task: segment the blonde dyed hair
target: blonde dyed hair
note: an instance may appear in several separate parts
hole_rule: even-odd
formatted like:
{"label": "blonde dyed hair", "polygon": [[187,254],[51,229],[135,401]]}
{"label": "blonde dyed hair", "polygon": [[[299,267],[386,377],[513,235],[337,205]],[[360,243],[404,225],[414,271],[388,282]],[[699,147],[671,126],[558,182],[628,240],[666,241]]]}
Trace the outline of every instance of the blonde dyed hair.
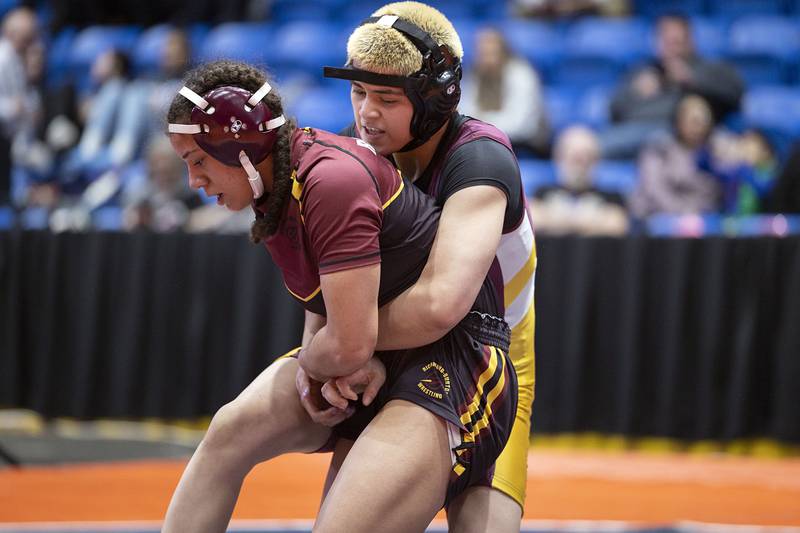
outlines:
{"label": "blonde dyed hair", "polygon": [[[387,28],[374,23],[369,23],[360,26],[353,31],[348,40],[347,46],[348,64],[355,64],[359,68],[380,73],[407,76],[415,73],[422,68],[422,54],[405,34],[393,28]],[[460,60],[463,56],[463,48],[459,37],[451,22],[437,9],[419,2],[407,1],[387,4],[374,12],[372,16],[394,15],[417,26],[429,34],[437,44],[446,46],[452,55]]]}

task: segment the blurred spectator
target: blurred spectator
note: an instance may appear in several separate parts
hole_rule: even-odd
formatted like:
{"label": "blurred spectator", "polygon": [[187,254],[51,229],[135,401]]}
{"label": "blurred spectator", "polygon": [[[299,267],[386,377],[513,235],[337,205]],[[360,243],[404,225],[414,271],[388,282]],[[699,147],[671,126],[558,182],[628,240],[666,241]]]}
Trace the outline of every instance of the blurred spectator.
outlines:
{"label": "blurred spectator", "polygon": [[683,98],[678,104],[674,124],[675,134],[651,140],[643,150],[639,159],[639,183],[631,198],[631,212],[638,217],[645,217],[657,213],[691,213],[716,212],[720,209],[721,188],[719,180],[713,172],[715,164],[712,160],[714,156],[709,140],[713,129],[713,119],[710,107],[706,101],[698,96],[691,95]]}
{"label": "blurred spectator", "polygon": [[173,231],[183,229],[189,220],[191,210],[201,206],[203,202],[196,192],[189,188],[183,163],[175,154],[167,137],[162,135],[153,139],[147,146],[144,169],[140,173],[128,177],[129,181],[123,193],[123,205],[124,209],[123,224],[126,229],[147,228],[161,232]]}
{"label": "blurred spectator", "polygon": [[151,84],[145,89],[149,92],[147,104],[151,118],[148,130],[150,134],[163,135],[163,119],[172,100],[181,87],[183,78],[190,66],[192,53],[189,38],[185,31],[176,28],[169,32],[160,61],[159,70]]}
{"label": "blurred spectator", "polygon": [[35,13],[30,8],[22,7],[10,11],[2,20],[2,35],[0,39],[0,204],[6,203],[10,200],[11,189],[12,143],[21,125],[30,126],[35,122],[36,103],[29,96],[25,63],[25,57],[28,49],[38,38],[38,25]]}
{"label": "blurred spectator", "polygon": [[800,214],[800,141],[792,147],[787,160],[781,169],[776,180],[775,186],[772,192],[771,199],[767,206],[767,211],[775,213]]}
{"label": "blurred spectator", "polygon": [[487,28],[478,32],[474,67],[465,76],[460,107],[463,113],[493,124],[506,133],[514,145],[515,150],[528,151],[540,156],[547,156],[550,132],[544,109],[541,82],[536,71],[527,60],[512,54],[507,42],[498,30]]}
{"label": "blurred spectator", "polygon": [[584,15],[619,16],[629,13],[629,0],[512,0],[512,10],[516,16],[527,17],[550,17],[554,18],[573,17]]}
{"label": "blurred spectator", "polygon": [[678,15],[665,15],[658,19],[656,33],[657,56],[654,62],[634,71],[612,97],[611,106],[611,118],[615,124],[602,135],[603,152],[606,157],[621,158],[633,157],[650,134],[668,129],[670,120],[681,97],[687,94],[699,94],[710,104],[714,120],[718,121],[730,112],[738,110],[744,87],[742,80],[732,67],[724,63],[705,60],[696,54],[689,19]]}
{"label": "blurred spectator", "polygon": [[52,207],[57,198],[57,191],[46,183],[47,179],[52,172],[53,154],[47,145],[37,137],[44,116],[41,94],[45,60],[45,49],[40,41],[29,46],[25,52],[24,61],[26,80],[25,106],[29,111],[16,122],[16,132],[12,143],[13,185],[15,203],[23,205],[41,205]]}
{"label": "blurred spectator", "polygon": [[572,126],[563,131],[556,142],[554,150],[554,158],[559,184],[541,188],[535,194],[531,202],[532,215],[537,232],[554,234],[573,233],[588,235],[620,235],[626,233],[628,228],[628,218],[625,206],[625,199],[619,194],[598,190],[594,185],[595,167],[600,158],[600,147],[598,138],[592,130],[582,126]]}
{"label": "blurred spectator", "polygon": [[774,185],[778,167],[777,155],[773,146],[763,132],[750,129],[735,138],[733,142],[725,143],[724,151],[719,148],[719,143],[714,143],[713,157],[711,163],[712,170],[721,178],[723,190],[722,212],[731,215],[751,215],[763,212]]}
{"label": "blurred spectator", "polygon": [[142,82],[130,82],[130,63],[128,57],[120,51],[110,50],[98,57],[92,65],[91,77],[98,90],[84,104],[85,126],[77,147],[70,155],[63,169],[64,184],[68,193],[80,193],[88,183],[104,172],[130,162],[139,151],[148,117],[146,106],[148,93]]}

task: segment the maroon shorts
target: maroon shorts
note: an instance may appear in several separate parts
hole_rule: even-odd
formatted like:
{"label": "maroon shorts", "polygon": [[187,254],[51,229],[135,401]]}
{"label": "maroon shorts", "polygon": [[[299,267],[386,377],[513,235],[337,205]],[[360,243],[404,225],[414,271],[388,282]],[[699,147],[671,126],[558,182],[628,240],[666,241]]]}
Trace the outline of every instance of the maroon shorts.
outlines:
{"label": "maroon shorts", "polygon": [[444,337],[435,343],[414,349],[379,352],[375,354],[386,365],[387,379],[371,406],[365,407],[359,403],[355,414],[334,428],[331,444],[340,438],[355,440],[381,408],[391,400],[402,399],[421,406],[451,424],[451,440],[454,464],[444,506],[468,487],[491,484],[494,464],[509,438],[515,417],[517,400],[517,386],[515,370],[507,354],[510,340],[510,330],[504,320],[472,312]]}

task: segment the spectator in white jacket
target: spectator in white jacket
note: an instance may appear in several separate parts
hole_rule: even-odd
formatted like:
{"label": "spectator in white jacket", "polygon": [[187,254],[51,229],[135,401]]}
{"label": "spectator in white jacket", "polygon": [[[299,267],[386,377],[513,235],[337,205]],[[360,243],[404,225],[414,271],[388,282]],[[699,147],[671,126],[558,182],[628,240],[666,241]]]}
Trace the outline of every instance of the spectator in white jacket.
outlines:
{"label": "spectator in white jacket", "polygon": [[463,113],[495,125],[507,134],[518,152],[531,152],[536,155],[545,156],[549,153],[550,130],[545,113],[540,78],[533,66],[526,60],[513,54],[502,34],[494,28],[486,28],[477,33],[475,64],[465,73],[459,110]]}
{"label": "spectator in white jacket", "polygon": [[20,7],[9,12],[2,21],[2,34],[0,38],[0,204],[6,203],[10,199],[11,177],[11,146],[20,122],[28,123],[30,114],[34,111],[29,104],[27,76],[25,66],[25,57],[27,50],[38,38],[38,25],[35,13],[30,8]]}

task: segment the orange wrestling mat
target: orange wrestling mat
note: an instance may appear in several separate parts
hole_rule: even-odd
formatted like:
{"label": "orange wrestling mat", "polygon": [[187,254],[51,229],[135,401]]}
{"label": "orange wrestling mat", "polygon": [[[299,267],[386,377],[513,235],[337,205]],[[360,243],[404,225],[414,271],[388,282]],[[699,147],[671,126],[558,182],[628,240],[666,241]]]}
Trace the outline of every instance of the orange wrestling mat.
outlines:
{"label": "orange wrestling mat", "polygon": [[[730,456],[708,456],[622,452],[547,451],[535,450],[529,454],[528,487],[525,518],[533,521],[566,520],[619,521],[641,524],[672,524],[688,521],[708,523],[800,527],[800,458],[773,459]],[[157,521],[161,519],[186,461],[142,461],[53,467],[33,467],[0,470],[0,523],[112,521]],[[315,516],[329,455],[294,455],[283,457],[257,467],[247,479],[233,518],[257,520],[309,519]]]}

